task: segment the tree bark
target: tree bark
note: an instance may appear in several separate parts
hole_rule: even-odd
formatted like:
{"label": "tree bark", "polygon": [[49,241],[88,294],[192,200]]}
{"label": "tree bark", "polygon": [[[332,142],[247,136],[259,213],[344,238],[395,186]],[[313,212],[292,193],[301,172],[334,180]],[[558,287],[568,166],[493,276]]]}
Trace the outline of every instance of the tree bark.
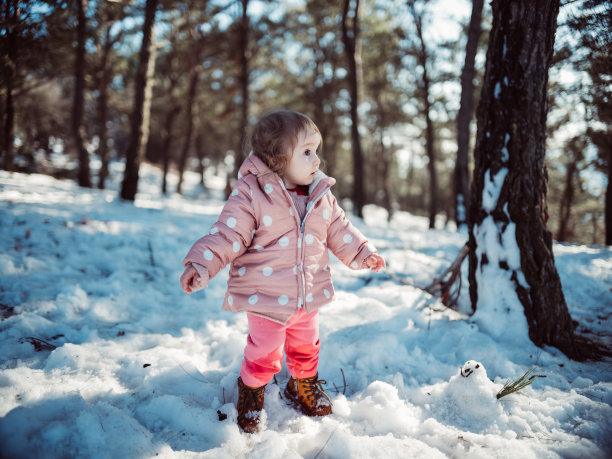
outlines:
{"label": "tree bark", "polygon": [[162,193],[162,194],[167,195],[167,177],[170,166],[170,150],[173,138],[173,128],[176,117],[180,112],[180,107],[176,105],[167,111],[163,130],[165,134],[164,141],[162,149],[163,161]]}
{"label": "tree bark", "polygon": [[195,140],[195,144],[196,144],[195,148],[196,154],[198,158],[198,169],[200,177],[200,184],[203,188],[205,185],[205,167],[204,158],[205,160],[204,141],[203,136],[201,130],[197,136]]}
{"label": "tree bark", "polygon": [[566,170],[565,185],[559,208],[559,226],[556,238],[558,242],[565,242],[567,239],[567,235],[572,203],[574,194],[573,180],[576,172],[576,161],[571,161],[566,164]]}
{"label": "tree bark", "polygon": [[360,101],[361,59],[360,27],[359,23],[361,7],[360,0],[354,0],[352,23],[349,30],[349,12],[352,0],[345,0],[342,17],[342,37],[348,64],[348,78],[350,98],[351,135],[352,143],[353,175],[353,191],[352,195],[354,208],[353,211],[358,217],[363,218],[363,207],[365,203],[364,194],[363,171],[363,161],[360,137],[359,132],[359,122],[358,109]]}
{"label": "tree bark", "polygon": [[460,107],[457,117],[457,159],[454,174],[455,220],[458,228],[467,224],[467,209],[469,209],[469,175],[468,166],[469,160],[470,126],[472,117],[474,93],[475,60],[481,33],[481,19],[484,0],[473,0],[471,17],[468,32],[464,65],[461,76],[461,92]]}
{"label": "tree bark", "polygon": [[605,245],[612,245],[612,148],[608,149],[607,178],[607,184],[605,200]]}
{"label": "tree bark", "polygon": [[[234,157],[234,176],[235,178],[241,165],[245,158],[245,154],[244,149],[246,144],[249,110],[249,66],[250,62],[249,43],[249,32],[250,24],[247,12],[248,4],[249,0],[241,0],[242,6],[242,15],[239,29],[238,44],[240,52],[239,61],[240,65],[239,69],[239,80],[241,96],[240,121],[240,128],[239,144],[236,149]],[[230,189],[229,182],[226,188]]]}
{"label": "tree bark", "polygon": [[565,146],[566,154],[569,155],[565,165],[566,169],[565,183],[559,207],[559,225],[556,240],[560,242],[566,242],[569,236],[569,224],[574,195],[574,179],[578,174],[579,169],[578,164],[584,157],[583,152],[586,146],[583,136],[579,136],[570,140]]}
{"label": "tree bark", "polygon": [[111,38],[110,33],[113,24],[111,23],[106,25],[105,33],[105,37],[103,45],[98,81],[97,119],[98,136],[99,140],[98,153],[101,163],[100,170],[98,176],[98,189],[105,189],[105,181],[109,174],[108,165],[109,160],[108,149],[107,123],[108,117],[108,87],[110,83],[110,70],[108,64],[109,58],[114,42]]}
{"label": "tree bark", "polygon": [[[546,102],[548,70],[552,56],[559,0],[541,0],[536,3],[526,0],[493,0],[493,23],[490,35],[483,89],[477,115],[478,129],[475,150],[475,169],[471,192],[469,227],[470,261],[469,266],[470,293],[473,307],[494,309],[499,328],[503,329],[513,311],[506,312],[498,305],[518,305],[519,313],[511,320],[520,320],[523,311],[529,338],[538,346],[553,345],[572,358],[580,358],[573,331],[574,327],[565,301],[559,276],[554,263],[551,234],[547,229],[546,185],[547,175],[544,164],[547,107]],[[498,293],[491,289],[505,281],[510,287]]]}
{"label": "tree bark", "polygon": [[414,20],[416,30],[419,43],[419,48],[417,51],[417,63],[423,68],[421,95],[424,107],[423,112],[426,123],[426,153],[428,158],[429,186],[429,229],[435,228],[435,219],[437,212],[438,190],[437,179],[435,143],[433,122],[431,116],[430,87],[431,83],[428,71],[428,66],[429,56],[425,42],[422,24],[422,17],[416,10],[414,1],[409,1],[408,5]]}
{"label": "tree bark", "polygon": [[3,131],[3,168],[8,171],[14,171],[14,119],[15,115],[14,96],[15,80],[17,76],[17,58],[19,50],[18,30],[18,26],[20,15],[19,6],[19,2],[15,0],[4,2],[5,29],[7,50],[5,69],[5,93],[4,110],[5,108]]}
{"label": "tree bark", "polygon": [[189,84],[188,95],[186,104],[187,108],[185,115],[185,124],[186,130],[182,149],[178,167],[179,178],[177,188],[177,193],[182,194],[183,177],[192,141],[194,104],[197,91],[197,87],[199,76],[199,72],[196,65],[192,66]]}
{"label": "tree bark", "polygon": [[424,73],[423,77],[424,91],[425,114],[426,122],[426,149],[428,160],[428,170],[430,178],[429,195],[429,229],[435,228],[435,220],[437,212],[438,190],[436,164],[436,152],[434,146],[434,141],[433,122],[431,118],[431,106],[429,100],[429,92],[430,83],[427,74],[425,63],[423,63]]}
{"label": "tree bark", "polygon": [[150,110],[152,91],[152,82],[155,62],[154,51],[153,29],[158,0],[146,0],[142,45],[140,51],[136,78],[134,102],[134,107],[132,117],[130,139],[126,151],[126,159],[124,175],[120,195],[122,199],[134,201],[137,192],[140,164],[142,160],[148,139],[149,129]]}
{"label": "tree bark", "polygon": [[85,75],[85,56],[86,52],[85,48],[87,19],[86,18],[87,0],[76,0],[77,29],[77,44],[75,57],[74,74],[75,82],[72,115],[72,133],[79,161],[78,184],[83,187],[92,187],[91,180],[89,162],[89,154],[85,146],[86,136],[85,128],[83,123],[84,111]]}

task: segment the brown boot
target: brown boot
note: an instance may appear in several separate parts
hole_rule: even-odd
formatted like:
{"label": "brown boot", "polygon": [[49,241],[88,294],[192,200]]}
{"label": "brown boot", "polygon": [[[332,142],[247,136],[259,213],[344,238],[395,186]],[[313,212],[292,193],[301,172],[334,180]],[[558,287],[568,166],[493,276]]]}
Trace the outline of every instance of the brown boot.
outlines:
{"label": "brown boot", "polygon": [[300,407],[303,413],[309,416],[324,416],[332,413],[332,403],[330,399],[324,392],[321,385],[327,382],[323,380],[318,380],[318,374],[309,378],[299,378],[295,379],[291,377],[285,389],[284,393],[287,398],[291,400]]}
{"label": "brown boot", "polygon": [[244,432],[248,433],[252,433],[260,430],[260,420],[261,410],[263,409],[265,385],[260,387],[255,388],[245,385],[240,376],[238,379],[238,398],[237,407],[238,415],[237,422]]}

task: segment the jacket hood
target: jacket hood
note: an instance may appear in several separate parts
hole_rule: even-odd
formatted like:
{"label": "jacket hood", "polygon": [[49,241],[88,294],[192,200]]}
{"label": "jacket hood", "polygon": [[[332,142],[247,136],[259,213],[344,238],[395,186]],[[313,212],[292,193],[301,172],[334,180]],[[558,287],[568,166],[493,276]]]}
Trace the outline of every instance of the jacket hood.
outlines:
{"label": "jacket hood", "polygon": [[260,158],[256,156],[251,152],[247,158],[243,162],[239,170],[238,175],[238,179],[239,179],[248,174],[251,174],[259,178],[269,174],[276,175]]}
{"label": "jacket hood", "polygon": [[[238,173],[238,180],[249,174],[254,175],[257,179],[262,189],[263,189],[266,183],[276,183],[280,182],[284,184],[279,175],[271,170],[262,160],[251,152],[247,158],[243,162]],[[309,188],[309,194],[312,196],[319,187],[329,188],[335,184],[336,180],[332,177],[328,176],[320,170],[315,174],[315,178]]]}

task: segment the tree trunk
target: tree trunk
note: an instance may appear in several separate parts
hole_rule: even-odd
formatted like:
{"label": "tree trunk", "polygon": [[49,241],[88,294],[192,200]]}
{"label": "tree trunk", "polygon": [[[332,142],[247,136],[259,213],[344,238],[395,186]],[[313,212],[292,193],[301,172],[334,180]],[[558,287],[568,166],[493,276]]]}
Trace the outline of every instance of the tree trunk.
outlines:
{"label": "tree trunk", "polygon": [[200,184],[204,189],[205,183],[205,166],[204,162],[205,156],[205,152],[203,146],[204,142],[201,130],[197,136],[195,140],[196,147],[195,148],[198,159],[198,167],[200,178]]}
{"label": "tree trunk", "polygon": [[132,117],[130,139],[126,151],[126,161],[123,181],[120,195],[122,199],[134,201],[137,192],[140,164],[144,155],[149,133],[149,124],[153,77],[155,60],[153,31],[158,0],[146,0],[145,17],[143,28],[143,38],[139,56],[135,87],[134,106]]}
{"label": "tree trunk", "polygon": [[162,193],[162,194],[167,195],[167,177],[170,165],[170,150],[173,138],[173,128],[176,117],[180,112],[180,106],[174,106],[167,112],[163,130],[165,131],[164,141],[162,149],[163,161]]}
{"label": "tree trunk", "polygon": [[382,181],[381,185],[382,193],[383,193],[382,202],[383,207],[388,211],[388,221],[391,221],[393,213],[391,195],[390,172],[391,153],[393,150],[392,148],[388,150],[384,144],[383,140],[384,132],[381,128],[380,139],[380,150],[381,154],[380,161],[380,176]]}
{"label": "tree trunk", "polygon": [[177,193],[182,194],[183,177],[192,141],[194,104],[197,91],[197,87],[199,76],[199,72],[196,66],[197,64],[192,67],[190,78],[188,93],[187,104],[186,102],[187,110],[185,116],[185,124],[186,130],[182,149],[178,167],[179,178],[177,188]]}
{"label": "tree trunk", "polygon": [[353,203],[354,207],[353,211],[358,217],[363,218],[364,194],[363,171],[363,162],[359,130],[359,125],[358,108],[360,101],[360,97],[359,90],[361,78],[361,44],[359,34],[359,22],[361,7],[360,0],[354,0],[352,23],[349,31],[349,13],[351,0],[345,0],[342,18],[342,37],[344,45],[345,54],[348,62],[348,76],[350,99],[351,134],[352,144],[353,174]]}
{"label": "tree trunk", "polygon": [[108,150],[107,126],[108,112],[108,87],[110,83],[110,70],[108,64],[110,54],[114,43],[111,38],[110,33],[113,23],[106,25],[105,35],[100,68],[100,74],[98,82],[97,124],[99,141],[98,154],[100,158],[101,164],[100,170],[98,176],[98,189],[105,189],[105,181],[108,176],[109,171],[108,166],[109,159]]}
{"label": "tree trunk", "polygon": [[5,69],[4,81],[5,79],[5,95],[4,110],[5,108],[3,131],[3,168],[8,171],[14,171],[14,115],[15,117],[14,96],[15,80],[17,76],[17,58],[19,50],[18,29],[18,25],[20,18],[19,2],[15,0],[4,2],[4,11],[5,29],[7,49],[6,62],[3,66]]}
{"label": "tree trunk", "polygon": [[565,148],[568,159],[566,162],[566,175],[564,188],[560,203],[559,212],[559,226],[556,239],[560,242],[565,242],[569,236],[569,223],[574,195],[574,177],[577,176],[579,169],[578,163],[584,159],[584,151],[587,145],[584,136],[577,136],[566,143]]}
{"label": "tree trunk", "polygon": [[576,161],[571,161],[566,164],[566,170],[565,185],[562,197],[561,198],[559,210],[559,227],[556,240],[559,242],[565,242],[567,238],[567,233],[571,209],[574,193],[573,179],[576,171]]}
{"label": "tree trunk", "polygon": [[435,220],[437,212],[438,191],[436,165],[436,154],[434,144],[433,122],[431,118],[431,106],[429,100],[429,88],[430,86],[424,61],[423,65],[424,71],[423,77],[424,89],[424,95],[426,126],[426,149],[428,160],[428,170],[430,179],[429,184],[429,229],[435,228]]}
{"label": "tree trunk", "polygon": [[472,116],[474,89],[475,60],[481,33],[481,19],[484,0],[472,0],[472,12],[468,32],[464,65],[461,76],[461,92],[460,107],[457,117],[457,159],[454,172],[455,220],[458,228],[467,225],[467,209],[469,209],[469,174],[468,167],[469,159],[470,127]]}
{"label": "tree trunk", "polygon": [[77,44],[75,57],[74,72],[75,81],[72,117],[72,130],[73,140],[78,153],[79,165],[78,180],[78,184],[83,187],[92,187],[91,181],[89,162],[89,154],[85,146],[86,133],[83,122],[84,112],[85,70],[85,56],[86,52],[85,48],[86,36],[86,18],[87,0],[76,0],[77,29]]}
{"label": "tree trunk", "polygon": [[[249,31],[250,25],[247,10],[249,0],[241,0],[242,4],[242,15],[239,30],[238,42],[240,53],[239,59],[240,65],[239,82],[241,95],[240,128],[239,144],[236,149],[234,157],[234,172],[233,177],[236,177],[239,169],[245,158],[244,151],[247,135],[249,108],[249,54]],[[232,190],[229,182],[226,188]]]}
{"label": "tree trunk", "polygon": [[435,219],[437,212],[438,193],[436,163],[436,155],[433,122],[431,116],[430,89],[430,80],[427,68],[428,66],[429,56],[425,42],[422,25],[422,16],[416,10],[414,1],[409,1],[408,5],[411,11],[414,21],[419,42],[420,48],[417,52],[417,61],[423,70],[421,95],[423,100],[424,108],[424,114],[426,122],[426,151],[428,159],[428,170],[430,179],[429,184],[429,229],[435,228]]}
{"label": "tree trunk", "polygon": [[605,201],[605,245],[612,245],[612,148],[608,150],[607,177],[607,185]]}
{"label": "tree trunk", "polygon": [[474,308],[478,307],[474,318],[494,336],[520,342],[522,336],[506,335],[521,328],[537,346],[553,345],[572,358],[580,358],[573,331],[574,327],[565,302],[560,280],[554,262],[551,233],[547,229],[546,184],[547,176],[544,164],[547,106],[546,101],[548,70],[552,56],[559,0],[542,0],[536,3],[526,0],[505,1],[493,0],[493,23],[490,35],[483,89],[477,115],[478,129],[475,151],[475,169],[471,192],[469,227],[470,261],[469,266],[470,294]]}

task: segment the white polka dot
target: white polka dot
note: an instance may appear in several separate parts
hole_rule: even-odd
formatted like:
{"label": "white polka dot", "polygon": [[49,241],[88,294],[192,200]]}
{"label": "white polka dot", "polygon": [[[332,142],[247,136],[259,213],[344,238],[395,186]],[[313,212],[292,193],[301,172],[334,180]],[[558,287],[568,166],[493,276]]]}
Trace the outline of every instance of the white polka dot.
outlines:
{"label": "white polka dot", "polygon": [[312,244],[314,241],[314,236],[310,234],[307,234],[305,237],[305,242],[308,244]]}
{"label": "white polka dot", "polygon": [[303,304],[303,300],[302,297],[299,297],[298,300],[298,307],[300,307],[301,308]]}
{"label": "white polka dot", "polygon": [[296,276],[297,274],[297,266],[294,266],[293,268],[293,272]]}
{"label": "white polka dot", "polygon": [[236,189],[234,189],[231,194],[231,196],[234,196],[238,195],[238,190]]}
{"label": "white polka dot", "polygon": [[313,272],[316,273],[320,267],[319,263],[318,265],[317,263],[314,267],[314,268]]}
{"label": "white polka dot", "polygon": [[306,211],[310,211],[312,209],[313,205],[312,201],[311,203],[310,201],[307,205],[306,209],[308,210]]}
{"label": "white polka dot", "polygon": [[240,171],[239,171],[237,175],[238,179],[241,179],[243,176]]}
{"label": "white polka dot", "polygon": [[235,218],[233,217],[229,217],[226,222],[226,223],[229,228],[233,228],[235,227],[237,222]]}
{"label": "white polka dot", "polygon": [[239,242],[235,241],[232,246],[233,250],[235,253],[239,252],[241,246]]}
{"label": "white polka dot", "polygon": [[286,247],[289,243],[289,238],[285,236],[284,236],[279,239],[279,245],[283,247]]}
{"label": "white polka dot", "polygon": [[350,267],[354,269],[357,269],[358,267],[357,263],[355,261],[351,263]]}
{"label": "white polka dot", "polygon": [[263,223],[265,226],[269,226],[271,225],[273,221],[271,217],[266,215],[266,216],[263,217]]}
{"label": "white polka dot", "polygon": [[266,194],[270,194],[272,193],[274,189],[272,185],[270,184],[266,184],[264,188],[264,190]]}
{"label": "white polka dot", "polygon": [[308,293],[306,297],[306,302],[312,302],[313,298],[312,294],[310,293]]}
{"label": "white polka dot", "polygon": [[253,191],[251,190],[249,190],[251,197],[253,197]]}
{"label": "white polka dot", "polygon": [[228,303],[230,306],[233,305],[233,297],[230,295],[229,294],[227,299]]}
{"label": "white polka dot", "polygon": [[207,249],[206,249],[203,254],[204,258],[208,261],[211,261],[213,258],[213,254],[211,250]]}
{"label": "white polka dot", "polygon": [[343,237],[343,241],[348,244],[349,243],[351,243],[353,239],[351,235],[349,234],[345,234]]}
{"label": "white polka dot", "polygon": [[263,275],[267,277],[271,275],[273,272],[273,268],[269,267],[264,267],[262,271]]}
{"label": "white polka dot", "polygon": [[302,238],[298,239],[298,248],[301,248],[302,244],[302,239],[300,239]]}
{"label": "white polka dot", "polygon": [[246,268],[244,267],[240,267],[242,268],[239,268],[238,272],[239,276],[243,276],[245,273],[246,272]]}
{"label": "white polka dot", "polygon": [[294,214],[293,209],[291,208],[289,208],[289,212],[292,217]]}
{"label": "white polka dot", "polygon": [[257,295],[252,295],[248,300],[249,304],[253,305],[257,303],[258,301],[258,299]]}
{"label": "white polka dot", "polygon": [[210,234],[214,234],[218,233],[219,229],[218,231],[218,228],[213,226],[210,231]]}
{"label": "white polka dot", "polygon": [[326,289],[323,290],[324,296],[328,299],[329,299],[331,295],[329,291]]}
{"label": "white polka dot", "polygon": [[251,232],[251,236],[254,237],[255,233],[255,230],[252,230]]}
{"label": "white polka dot", "polygon": [[256,245],[254,246],[255,250],[259,251],[263,250],[263,247],[259,245]]}
{"label": "white polka dot", "polygon": [[323,212],[323,218],[327,220],[328,218],[329,220],[330,214],[330,213],[328,209],[324,209]]}
{"label": "white polka dot", "polygon": [[288,296],[284,295],[281,295],[278,299],[279,304],[284,305],[286,305],[287,304],[289,300]]}

